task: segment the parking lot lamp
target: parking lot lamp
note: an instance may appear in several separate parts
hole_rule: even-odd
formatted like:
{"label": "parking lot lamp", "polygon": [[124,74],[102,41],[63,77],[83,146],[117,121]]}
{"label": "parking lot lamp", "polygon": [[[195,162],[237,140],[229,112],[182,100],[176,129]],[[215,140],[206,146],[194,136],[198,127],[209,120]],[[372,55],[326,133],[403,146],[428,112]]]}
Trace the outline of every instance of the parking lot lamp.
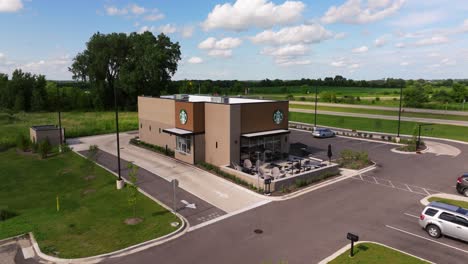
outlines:
{"label": "parking lot lamp", "polygon": [[62,135],[61,118],[61,111],[60,107],[61,97],[59,93],[59,89],[58,85],[56,85],[57,103],[58,119],[59,143],[59,152],[62,152],[62,148],[63,140]]}
{"label": "parking lot lamp", "polygon": [[421,127],[424,126],[429,126],[434,124],[418,124],[418,138],[416,147],[416,151],[418,151],[420,146],[421,140]]}
{"label": "parking lot lamp", "polygon": [[117,185],[119,190],[122,186],[123,188],[123,185],[119,185],[119,182],[122,183],[121,171],[120,156],[120,151],[119,132],[118,114],[117,97],[117,92],[115,84],[114,87],[114,100],[115,114],[116,132],[117,148],[117,152],[118,178],[118,183]]}
{"label": "parking lot lamp", "polygon": [[318,90],[317,86],[315,86],[315,107],[314,122],[314,131],[316,130],[317,122],[317,91],[318,93],[317,89]]}
{"label": "parking lot lamp", "polygon": [[403,87],[401,85],[400,90],[400,94],[399,111],[398,120],[398,124],[397,139],[396,139],[398,143],[400,140],[400,127],[401,119],[402,103],[402,91]]}

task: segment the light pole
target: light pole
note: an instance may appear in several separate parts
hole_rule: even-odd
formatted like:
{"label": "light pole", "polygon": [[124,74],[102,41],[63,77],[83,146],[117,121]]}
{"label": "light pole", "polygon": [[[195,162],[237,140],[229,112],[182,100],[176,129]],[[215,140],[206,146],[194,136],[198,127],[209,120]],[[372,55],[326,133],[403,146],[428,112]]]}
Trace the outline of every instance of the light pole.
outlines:
{"label": "light pole", "polygon": [[316,130],[317,122],[317,86],[315,86],[315,107],[314,122],[314,131]]}
{"label": "light pole", "polygon": [[59,89],[57,84],[56,88],[57,96],[57,106],[59,127],[58,126],[59,134],[59,152],[62,152],[62,148],[63,140],[62,135],[61,118],[61,113],[60,109],[61,103],[60,105],[61,99],[60,101],[61,97],[59,94]]}
{"label": "light pole", "polygon": [[114,101],[115,113],[116,129],[117,149],[117,158],[118,170],[118,174],[117,189],[119,189],[123,188],[123,181],[121,177],[121,172],[120,155],[120,151],[119,132],[118,114],[117,97],[117,91],[114,83]]}
{"label": "light pole", "polygon": [[399,143],[400,139],[400,128],[401,118],[402,102],[402,91],[403,87],[401,85],[400,90],[400,97],[399,108],[398,123],[397,140]]}

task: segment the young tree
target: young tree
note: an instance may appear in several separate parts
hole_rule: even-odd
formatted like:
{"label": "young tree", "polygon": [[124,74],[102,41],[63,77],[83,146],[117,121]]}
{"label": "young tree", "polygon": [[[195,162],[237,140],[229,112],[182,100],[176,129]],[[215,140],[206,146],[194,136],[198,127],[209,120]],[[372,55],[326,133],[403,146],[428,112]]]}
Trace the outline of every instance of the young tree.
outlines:
{"label": "young tree", "polygon": [[136,211],[138,192],[137,179],[138,167],[132,163],[129,163],[128,166],[129,172],[128,176],[131,184],[126,186],[130,187],[129,188],[129,195],[128,200],[129,204],[133,209],[133,216],[135,219],[136,215]]}
{"label": "young tree", "polygon": [[46,139],[40,142],[39,145],[39,151],[41,155],[42,160],[43,159],[47,158],[48,154],[51,152],[52,148],[52,147],[48,139],[46,137]]}

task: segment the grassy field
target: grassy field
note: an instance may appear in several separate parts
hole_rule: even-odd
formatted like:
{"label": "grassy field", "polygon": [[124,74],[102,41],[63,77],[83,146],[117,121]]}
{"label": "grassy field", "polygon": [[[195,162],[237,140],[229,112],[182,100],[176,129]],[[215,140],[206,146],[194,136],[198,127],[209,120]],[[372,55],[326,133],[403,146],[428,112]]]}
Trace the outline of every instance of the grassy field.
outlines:
{"label": "grassy field", "polygon": [[[394,120],[371,119],[367,118],[351,117],[345,117],[317,114],[317,124],[319,125],[344,128],[365,131],[370,131],[390,133],[397,133],[397,127],[398,121]],[[427,136],[436,137],[459,140],[468,142],[468,127],[448,125],[441,125],[437,124],[423,129],[422,132],[422,136]],[[294,121],[314,124],[314,115],[307,113],[289,112],[289,120]],[[417,123],[413,122],[401,121],[401,134],[405,134],[412,135],[415,129]]]}
{"label": "grassy field", "polygon": [[[326,91],[327,92],[334,92],[338,96],[359,96],[364,97],[387,96],[399,96],[400,89],[396,88],[385,88],[363,87],[350,87],[318,86],[317,91],[318,93]],[[315,91],[315,86],[292,86],[288,87],[257,87],[249,88],[250,94],[291,94],[299,96],[306,95],[312,95]]]}
{"label": "grassy field", "polygon": [[[379,110],[374,109],[354,108],[339,107],[325,106],[317,106],[317,109],[323,111],[343,112],[352,113],[357,113],[379,115],[398,116],[398,108],[397,111]],[[420,113],[408,112],[404,112],[401,116],[409,117],[430,118],[451,120],[468,121],[468,116],[447,115],[441,114]],[[290,103],[288,107],[292,108],[307,109],[314,110],[315,105],[307,105]]]}
{"label": "grassy field", "polygon": [[435,202],[440,202],[457,206],[468,209],[468,202],[459,200],[448,199],[446,198],[436,197],[432,197],[428,199],[430,202],[437,201]]}
{"label": "grassy field", "polygon": [[333,264],[351,264],[355,263],[364,264],[385,263],[400,264],[412,264],[429,263],[411,256],[389,248],[387,247],[372,243],[362,243],[355,246],[354,253],[355,254],[353,258],[349,257],[349,251],[345,252],[333,260],[328,263]]}
{"label": "grassy field", "polygon": [[[40,247],[43,252],[50,255],[56,255],[63,258],[76,258],[96,255],[110,252],[165,235],[175,230],[169,223],[180,221],[177,217],[142,194],[138,194],[137,203],[137,217],[145,219],[139,224],[132,226],[123,223],[126,218],[133,217],[133,211],[128,202],[129,192],[127,188],[120,191],[115,190],[115,177],[100,167],[96,167],[92,173],[85,169],[87,160],[71,152],[41,160],[36,155],[19,153],[14,148],[0,153],[0,208],[5,208],[18,214],[14,217],[0,222],[0,239],[2,239],[32,231],[38,241]],[[56,198],[58,194],[60,201],[60,211],[56,212]]]}
{"label": "grassy field", "polygon": [[[65,133],[66,137],[74,137],[110,133],[115,131],[115,117],[114,112],[66,112],[62,114],[62,125],[65,129]],[[5,113],[0,113],[0,148],[3,146],[10,147],[14,145],[18,134],[23,134],[29,136],[29,127],[33,125],[58,124],[58,117],[57,113],[20,113],[12,115]],[[119,127],[121,131],[135,130],[138,129],[138,121],[136,112],[123,112],[119,114]]]}

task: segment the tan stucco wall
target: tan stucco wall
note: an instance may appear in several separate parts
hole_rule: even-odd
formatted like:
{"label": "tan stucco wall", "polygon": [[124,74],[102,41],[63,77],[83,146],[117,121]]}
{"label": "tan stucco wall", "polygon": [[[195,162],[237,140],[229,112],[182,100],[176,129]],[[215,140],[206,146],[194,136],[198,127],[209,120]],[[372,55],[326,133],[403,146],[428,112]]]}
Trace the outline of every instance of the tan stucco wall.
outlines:
{"label": "tan stucco wall", "polygon": [[205,160],[205,134],[197,134],[199,135],[194,135],[195,153],[195,155],[194,159],[195,163],[204,162]]}
{"label": "tan stucco wall", "polygon": [[192,137],[192,141],[190,150],[190,154],[180,152],[176,150],[175,151],[175,158],[182,161],[187,163],[194,164],[194,159],[193,152],[194,154],[193,141],[193,135]]}
{"label": "tan stucco wall", "polygon": [[[230,162],[231,153],[230,150],[231,146],[230,128],[231,130],[230,111],[231,105],[210,103],[206,103],[205,106],[205,159],[207,163],[219,166],[228,165]],[[217,142],[217,148],[215,147]]]}
{"label": "tan stucco wall", "polygon": [[144,97],[138,97],[139,132],[140,140],[155,145],[163,147],[168,146],[168,148],[175,150],[176,137],[163,132],[163,129],[171,128],[175,128],[174,112],[175,114],[175,100],[167,99]]}
{"label": "tan stucco wall", "polygon": [[[241,127],[241,131],[244,135],[244,133],[248,133],[264,131],[280,129],[288,129],[288,120],[289,102],[285,101],[279,101],[277,102],[247,103],[241,105],[241,118],[242,122]],[[278,109],[283,112],[283,121],[279,125],[273,122],[273,113]]]}
{"label": "tan stucco wall", "polygon": [[241,124],[241,105],[232,105],[231,107],[230,118],[230,147],[231,145],[230,154],[230,164],[235,161],[238,165],[240,162],[240,158]]}

